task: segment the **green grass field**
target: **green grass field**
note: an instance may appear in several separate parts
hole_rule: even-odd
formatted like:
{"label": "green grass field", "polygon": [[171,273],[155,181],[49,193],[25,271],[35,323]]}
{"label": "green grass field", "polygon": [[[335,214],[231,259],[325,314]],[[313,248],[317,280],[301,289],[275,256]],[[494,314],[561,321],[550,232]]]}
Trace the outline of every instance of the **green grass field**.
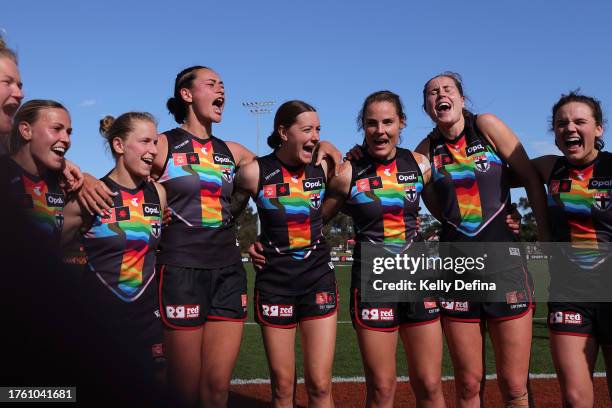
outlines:
{"label": "green grass field", "polygon": [[[350,285],[350,266],[339,264],[336,268],[336,274],[339,290],[340,309],[338,317],[339,323],[338,327],[334,368],[333,375],[339,377],[363,376],[363,369],[354,329],[350,323],[348,296]],[[254,272],[251,264],[247,264],[249,292],[249,315],[248,322],[245,326],[241,350],[238,362],[232,378],[240,379],[269,378],[268,367],[265,355],[259,326],[253,323],[253,306],[252,299],[254,280]],[[536,311],[533,329],[531,368],[531,373],[554,373],[554,369],[550,355],[548,343],[548,332],[546,325],[547,308],[545,304],[539,304]],[[541,294],[546,291],[548,284],[546,265],[541,261],[530,262],[530,269],[536,283],[536,290]],[[398,375],[403,376],[407,375],[407,364],[401,343],[398,347],[397,360],[397,369]],[[494,358],[489,340],[487,340],[487,374],[495,374]],[[445,348],[443,363],[443,375],[453,375],[450,357]],[[303,377],[302,360],[298,334],[296,342],[298,370],[298,377]],[[600,357],[595,371],[603,371],[604,367]]]}

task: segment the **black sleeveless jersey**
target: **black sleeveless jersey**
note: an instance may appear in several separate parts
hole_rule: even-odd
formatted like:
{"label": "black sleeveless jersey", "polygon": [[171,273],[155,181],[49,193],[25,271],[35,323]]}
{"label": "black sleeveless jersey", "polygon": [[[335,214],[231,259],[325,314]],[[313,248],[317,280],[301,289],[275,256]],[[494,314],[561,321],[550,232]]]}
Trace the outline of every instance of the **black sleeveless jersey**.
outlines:
{"label": "black sleeveless jersey", "polygon": [[49,171],[42,177],[31,175],[12,159],[6,157],[2,159],[8,172],[9,190],[19,207],[24,209],[32,226],[59,245],[64,219],[65,194],[59,185],[59,174]]}
{"label": "black sleeveless jersey", "polygon": [[172,220],[165,229],[158,257],[158,263],[197,268],[215,268],[228,266],[240,261],[240,253],[236,238],[236,232],[230,209],[230,200],[233,190],[233,182],[236,166],[235,161],[227,145],[221,140],[212,136],[207,139],[199,139],[179,127],[165,133],[168,140],[168,155],[163,173],[159,180],[164,186],[167,193],[168,205],[172,212]]}
{"label": "black sleeveless jersey", "polygon": [[548,212],[554,241],[561,242],[571,242],[571,251],[566,254],[573,263],[583,269],[592,269],[604,263],[611,255],[607,248],[612,240],[612,154],[608,152],[599,152],[594,162],[584,166],[573,166],[563,157],[558,158],[550,175],[547,186]]}
{"label": "black sleeveless jersey", "polygon": [[321,205],[325,194],[325,174],[321,166],[306,165],[297,168],[286,166],[273,153],[258,159],[259,167],[259,185],[256,199],[256,203],[261,224],[261,240],[266,258],[266,265],[256,276],[256,287],[262,290],[285,295],[299,295],[307,292],[320,283],[333,282],[334,276],[330,261],[330,252],[323,233],[323,225]]}
{"label": "black sleeveless jersey", "polygon": [[504,222],[510,198],[508,179],[508,166],[495,151],[476,125],[476,116],[466,119],[465,128],[461,135],[452,142],[445,139],[436,128],[429,136],[430,146],[430,161],[435,192],[443,214],[443,224],[442,241],[460,241],[480,240],[505,242],[516,240]]}
{"label": "black sleeveless jersey", "polygon": [[126,188],[116,183],[107,176],[101,179],[111,190],[120,194],[112,198],[114,202],[110,215],[103,217],[96,215],[89,230],[82,236],[82,242],[88,261],[89,267],[112,293],[125,302],[137,300],[154,278],[155,270],[155,252],[159,242],[161,233],[162,210],[158,193],[153,183],[148,182],[135,189]]}
{"label": "black sleeveless jersey", "polygon": [[[352,217],[356,234],[356,243],[370,242],[375,243],[382,243],[403,248],[415,239],[417,232],[416,226],[421,192],[423,188],[423,177],[420,169],[413,155],[409,150],[397,148],[397,154],[393,159],[386,161],[377,160],[367,154],[360,160],[352,162],[352,176],[349,196],[345,204],[344,211]],[[359,257],[357,244],[355,258]]]}

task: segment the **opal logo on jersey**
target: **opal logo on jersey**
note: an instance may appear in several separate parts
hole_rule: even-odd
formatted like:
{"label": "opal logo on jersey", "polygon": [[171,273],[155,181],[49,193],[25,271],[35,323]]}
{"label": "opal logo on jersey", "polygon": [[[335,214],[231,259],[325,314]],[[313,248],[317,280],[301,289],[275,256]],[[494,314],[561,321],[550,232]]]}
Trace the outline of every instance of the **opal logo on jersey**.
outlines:
{"label": "opal logo on jersey", "polygon": [[323,180],[322,178],[310,178],[302,181],[303,187],[303,191],[307,191],[318,190],[322,189],[324,185]]}
{"label": "opal logo on jersey", "polygon": [[415,171],[412,171],[408,172],[397,172],[396,177],[398,184],[401,184],[414,183],[418,181],[418,173]]}
{"label": "opal logo on jersey", "polygon": [[582,316],[580,313],[574,312],[563,312],[563,323],[566,324],[571,324],[578,325],[582,324]]}
{"label": "opal logo on jersey", "polygon": [[45,195],[46,201],[46,205],[49,207],[64,207],[65,203],[65,199],[63,195],[62,194],[46,193]]}
{"label": "opal logo on jersey", "polygon": [[475,165],[476,170],[480,171],[481,172],[486,172],[489,170],[490,166],[489,162],[486,156],[486,154],[479,154],[475,156],[474,155],[473,161]]}
{"label": "opal logo on jersey", "polygon": [[612,199],[609,191],[598,191],[593,193],[593,205],[598,209],[604,211],[609,209],[611,205],[612,201]]}
{"label": "opal logo on jersey", "polygon": [[393,321],[394,319],[393,308],[371,308],[367,309],[361,309],[361,316],[362,320],[367,321]]}
{"label": "opal logo on jersey", "polygon": [[404,190],[405,196],[405,197],[409,202],[413,202],[416,201],[418,195],[417,194],[417,190],[416,186],[412,185],[406,185]]}
{"label": "opal logo on jersey", "polygon": [[223,165],[232,165],[234,164],[230,157],[218,153],[214,153],[216,154],[213,154],[213,160],[214,164]]}
{"label": "opal logo on jersey", "polygon": [[159,217],[161,214],[161,209],[159,204],[149,203],[145,203],[142,205],[143,213],[144,215],[150,217],[155,216]]}
{"label": "opal logo on jersey", "polygon": [[477,141],[467,147],[466,152],[466,154],[468,157],[476,154],[485,152],[485,148],[484,147],[480,141]]}
{"label": "opal logo on jersey", "polygon": [[262,312],[264,316],[269,317],[293,317],[293,305],[274,305],[262,304]]}
{"label": "opal logo on jersey", "polygon": [[612,189],[612,179],[606,178],[592,178],[589,180],[588,187],[590,189],[599,189],[608,190]]}
{"label": "opal logo on jersey", "polygon": [[311,193],[309,199],[310,197],[310,205],[313,209],[317,210],[320,208],[321,202],[321,197],[320,193]]}

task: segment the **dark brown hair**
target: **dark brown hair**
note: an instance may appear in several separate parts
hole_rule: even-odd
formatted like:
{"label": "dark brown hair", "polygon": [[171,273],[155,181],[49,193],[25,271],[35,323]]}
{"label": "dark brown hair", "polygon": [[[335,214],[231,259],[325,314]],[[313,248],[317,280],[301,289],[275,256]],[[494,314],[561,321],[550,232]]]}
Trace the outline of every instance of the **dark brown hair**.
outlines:
{"label": "dark brown hair", "polygon": [[11,49],[7,47],[5,42],[1,35],[0,38],[0,58],[8,58],[12,60],[17,64],[17,56],[15,52]]}
{"label": "dark brown hair", "polygon": [[[452,79],[460,94],[463,97],[469,102],[469,98],[464,93],[462,78],[460,74],[450,71],[445,71],[429,79],[425,84],[423,88],[422,94],[423,98],[422,107],[423,111],[429,114],[427,111],[426,103],[427,91],[428,84],[433,80],[440,77],[446,77]],[[463,107],[463,112],[464,116],[468,117],[473,114],[467,109]]]}
{"label": "dark brown hair", "polygon": [[166,105],[169,112],[174,116],[175,120],[178,124],[182,124],[186,120],[187,112],[187,106],[180,94],[180,90],[184,88],[192,89],[193,81],[197,75],[197,71],[203,69],[210,70],[212,69],[205,66],[196,65],[187,68],[178,73],[175,80],[174,91],[174,96],[168,99]]}
{"label": "dark brown hair", "polygon": [[[552,106],[552,117],[550,123],[550,130],[554,132],[555,115],[561,107],[568,103],[573,102],[583,103],[590,108],[596,124],[603,127],[605,125],[605,121],[600,101],[593,97],[581,94],[579,90],[570,91],[568,94],[562,94],[558,101]],[[605,144],[602,136],[595,139],[595,148],[598,150],[602,150]]]}
{"label": "dark brown hair", "polygon": [[282,140],[278,129],[282,126],[288,128],[296,122],[298,115],[305,112],[316,112],[315,108],[306,102],[299,100],[292,100],[282,104],[278,109],[275,115],[274,122],[274,130],[268,138],[267,143],[272,149],[276,149],[280,147]]}
{"label": "dark brown hair", "polygon": [[406,120],[406,116],[404,112],[403,104],[399,95],[387,90],[382,90],[373,93],[366,97],[364,101],[363,105],[358,114],[357,118],[357,122],[358,130],[363,130],[364,127],[365,113],[370,104],[377,102],[387,102],[391,103],[395,106],[397,114],[402,122]]}

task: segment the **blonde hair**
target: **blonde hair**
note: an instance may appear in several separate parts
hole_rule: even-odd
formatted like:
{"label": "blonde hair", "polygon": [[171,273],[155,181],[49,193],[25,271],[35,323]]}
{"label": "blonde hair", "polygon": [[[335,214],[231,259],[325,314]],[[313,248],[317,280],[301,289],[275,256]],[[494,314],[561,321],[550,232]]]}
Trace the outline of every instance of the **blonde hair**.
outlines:
{"label": "blonde hair", "polygon": [[111,152],[116,159],[117,155],[113,147],[112,141],[115,137],[119,137],[124,142],[128,134],[134,130],[134,122],[138,120],[147,121],[157,125],[157,122],[153,115],[147,112],[127,112],[115,118],[109,114],[100,120],[99,131],[102,136],[107,140]]}
{"label": "blonde hair", "polygon": [[15,52],[11,49],[7,47],[6,43],[0,34],[0,58],[6,58],[10,59],[15,62],[16,65],[17,63],[17,56]]}

